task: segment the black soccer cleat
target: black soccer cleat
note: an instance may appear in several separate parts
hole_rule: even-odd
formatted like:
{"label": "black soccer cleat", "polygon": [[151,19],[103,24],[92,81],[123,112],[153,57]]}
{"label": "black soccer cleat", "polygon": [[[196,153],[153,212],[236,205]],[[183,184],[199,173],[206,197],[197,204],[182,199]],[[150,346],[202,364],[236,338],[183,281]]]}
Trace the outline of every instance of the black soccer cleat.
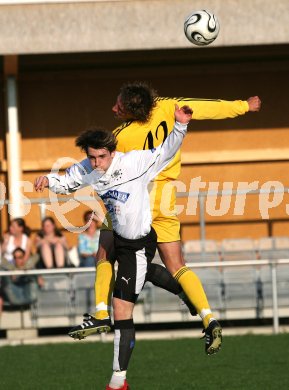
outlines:
{"label": "black soccer cleat", "polygon": [[75,339],[81,340],[93,334],[108,333],[111,329],[111,322],[110,318],[100,320],[87,313],[86,312],[83,316],[83,323],[71,329],[68,333],[69,336]]}
{"label": "black soccer cleat", "polygon": [[205,338],[205,351],[207,355],[211,355],[216,353],[220,350],[222,342],[222,329],[218,321],[214,320],[212,320],[207,328],[203,330],[204,335],[203,338]]}

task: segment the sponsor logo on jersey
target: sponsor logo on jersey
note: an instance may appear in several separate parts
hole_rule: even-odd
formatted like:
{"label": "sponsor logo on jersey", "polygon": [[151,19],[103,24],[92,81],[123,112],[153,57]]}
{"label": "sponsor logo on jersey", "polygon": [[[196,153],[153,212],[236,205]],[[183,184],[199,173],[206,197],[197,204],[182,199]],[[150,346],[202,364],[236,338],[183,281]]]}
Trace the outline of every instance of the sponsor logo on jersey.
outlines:
{"label": "sponsor logo on jersey", "polygon": [[122,192],[115,190],[110,190],[104,194],[100,196],[102,200],[113,199],[114,199],[123,203],[125,203],[129,197],[131,195],[128,193]]}

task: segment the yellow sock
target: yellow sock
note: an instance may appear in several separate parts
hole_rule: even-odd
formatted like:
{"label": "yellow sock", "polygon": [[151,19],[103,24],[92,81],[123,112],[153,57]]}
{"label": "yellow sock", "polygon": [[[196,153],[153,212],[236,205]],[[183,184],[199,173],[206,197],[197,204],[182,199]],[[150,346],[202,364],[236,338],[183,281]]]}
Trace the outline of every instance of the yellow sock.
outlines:
{"label": "yellow sock", "polygon": [[107,260],[103,259],[98,261],[96,268],[95,289],[95,298],[96,310],[95,317],[98,319],[104,319],[110,315],[111,305],[111,298],[115,280],[114,273],[114,265]]}
{"label": "yellow sock", "polygon": [[211,312],[209,304],[204,290],[201,282],[197,275],[191,270],[185,266],[179,269],[173,276],[183,289],[183,290],[191,302],[195,307],[198,313],[201,317],[203,321],[204,327],[207,328],[210,320],[213,316]]}

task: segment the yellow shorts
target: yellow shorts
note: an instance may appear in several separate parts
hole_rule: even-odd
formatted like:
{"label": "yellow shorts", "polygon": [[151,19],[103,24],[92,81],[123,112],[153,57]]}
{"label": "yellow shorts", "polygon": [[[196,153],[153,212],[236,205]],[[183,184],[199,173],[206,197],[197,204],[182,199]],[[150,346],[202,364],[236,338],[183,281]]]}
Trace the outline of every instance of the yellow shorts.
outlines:
{"label": "yellow shorts", "polygon": [[[176,197],[176,189],[171,181],[162,180],[164,181],[157,181],[152,183],[150,190],[150,197],[152,216],[152,225],[157,234],[158,242],[172,242],[180,240],[180,223],[175,211]],[[106,220],[103,224],[100,230],[112,230],[111,221],[108,214],[106,214]]]}
{"label": "yellow shorts", "polygon": [[175,207],[176,203],[176,189],[174,186],[172,181],[155,181],[152,188],[150,192],[150,197],[152,216],[152,225],[156,232],[158,238],[158,242],[172,242],[180,240],[180,223],[176,213]]}

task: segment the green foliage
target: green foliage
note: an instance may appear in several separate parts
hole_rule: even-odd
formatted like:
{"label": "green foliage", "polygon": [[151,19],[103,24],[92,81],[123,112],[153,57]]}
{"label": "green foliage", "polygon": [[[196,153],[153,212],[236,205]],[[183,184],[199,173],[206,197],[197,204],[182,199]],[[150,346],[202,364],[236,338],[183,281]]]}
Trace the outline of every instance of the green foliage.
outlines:
{"label": "green foliage", "polygon": [[[221,352],[212,356],[206,356],[204,352],[204,340],[192,339],[145,341],[137,341],[128,372],[128,380],[132,390],[186,390],[190,389],[235,390],[257,390],[261,389],[280,390],[288,388],[288,378],[289,356],[288,352],[289,334],[282,334],[277,336],[255,336],[225,337]],[[113,348],[112,343],[89,342],[84,341],[72,343],[32,346],[0,347],[0,388],[7,390],[59,390],[104,390],[111,374]]]}

